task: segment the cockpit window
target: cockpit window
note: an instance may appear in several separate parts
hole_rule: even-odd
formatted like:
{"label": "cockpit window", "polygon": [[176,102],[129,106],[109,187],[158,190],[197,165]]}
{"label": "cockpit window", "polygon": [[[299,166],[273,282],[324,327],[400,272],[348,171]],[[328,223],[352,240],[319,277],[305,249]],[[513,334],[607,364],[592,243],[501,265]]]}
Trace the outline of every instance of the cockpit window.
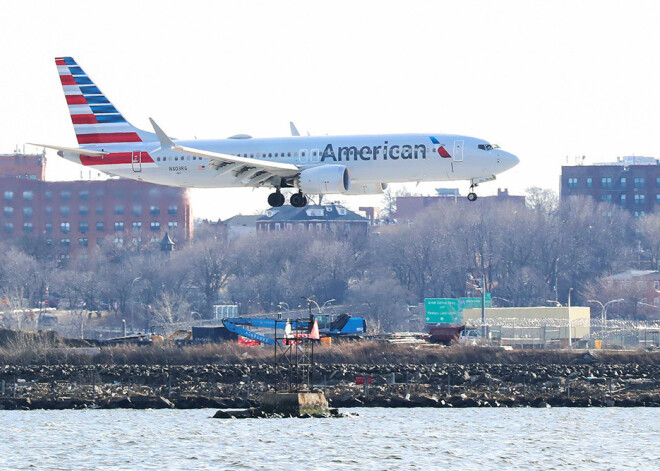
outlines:
{"label": "cockpit window", "polygon": [[479,149],[489,151],[493,149],[494,147],[490,144],[479,144],[478,147]]}

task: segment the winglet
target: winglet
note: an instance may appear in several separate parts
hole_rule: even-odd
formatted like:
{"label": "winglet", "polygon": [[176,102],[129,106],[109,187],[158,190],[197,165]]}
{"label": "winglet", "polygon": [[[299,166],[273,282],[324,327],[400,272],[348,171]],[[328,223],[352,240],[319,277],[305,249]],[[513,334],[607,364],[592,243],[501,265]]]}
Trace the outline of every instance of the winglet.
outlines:
{"label": "winglet", "polygon": [[290,121],[290,123],[291,135],[295,137],[300,136],[300,134],[293,122]]}
{"label": "winglet", "polygon": [[148,118],[154,129],[155,133],[159,140],[161,145],[161,148],[166,149],[172,148],[175,144],[164,132],[155,122],[152,118]]}

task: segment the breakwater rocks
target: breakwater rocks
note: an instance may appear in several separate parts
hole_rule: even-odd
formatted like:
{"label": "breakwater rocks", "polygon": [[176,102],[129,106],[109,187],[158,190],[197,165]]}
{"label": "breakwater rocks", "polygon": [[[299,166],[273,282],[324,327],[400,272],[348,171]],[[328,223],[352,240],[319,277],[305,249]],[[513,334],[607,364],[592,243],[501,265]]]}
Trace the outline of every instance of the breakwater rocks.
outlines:
{"label": "breakwater rocks", "polygon": [[[448,364],[444,363],[367,365],[347,363],[317,365],[314,377],[314,388],[324,391],[332,407],[441,407],[660,406],[660,367],[659,363],[637,364],[601,364],[593,359],[581,364]],[[226,365],[210,364],[197,366],[123,365],[84,366],[64,365],[42,366],[0,366],[0,409],[134,408],[212,408],[221,409],[258,407],[261,395],[272,390],[274,384],[282,385],[282,378],[270,364],[244,364]]]}

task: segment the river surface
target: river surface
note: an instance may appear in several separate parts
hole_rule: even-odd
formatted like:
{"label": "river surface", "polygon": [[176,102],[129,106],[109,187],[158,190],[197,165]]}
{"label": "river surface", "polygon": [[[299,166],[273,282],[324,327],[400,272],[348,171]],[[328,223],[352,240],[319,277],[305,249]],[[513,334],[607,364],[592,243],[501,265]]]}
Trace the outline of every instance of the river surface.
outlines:
{"label": "river surface", "polygon": [[95,469],[215,469],[271,469],[275,470],[342,469],[390,470],[397,469],[451,469],[470,470],[501,469],[539,469],[660,470],[660,409],[627,408],[477,409],[374,409],[347,409],[359,417],[332,419],[262,419],[228,420],[210,419],[215,410],[142,410],[28,411],[0,411],[0,469],[88,470]]}

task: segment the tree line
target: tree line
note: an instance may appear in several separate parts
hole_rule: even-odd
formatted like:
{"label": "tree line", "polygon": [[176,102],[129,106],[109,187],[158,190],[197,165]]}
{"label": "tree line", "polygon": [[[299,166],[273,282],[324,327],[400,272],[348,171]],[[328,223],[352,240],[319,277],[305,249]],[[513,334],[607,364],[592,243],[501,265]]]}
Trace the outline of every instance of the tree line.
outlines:
{"label": "tree line", "polygon": [[[213,304],[238,304],[242,314],[281,310],[281,305],[298,306],[302,296],[313,297],[320,303],[334,298],[336,304],[358,304],[385,329],[399,329],[409,307],[429,297],[478,296],[482,277],[497,306],[547,305],[547,299],[564,303],[571,287],[575,304],[585,304],[588,299],[608,300],[624,294],[631,304],[612,312],[621,317],[641,317],[632,293],[616,293],[607,280],[611,274],[633,268],[658,269],[660,254],[660,214],[636,218],[613,205],[575,197],[558,205],[556,196],[548,191],[530,188],[526,204],[444,203],[427,208],[409,223],[375,225],[367,235],[328,231],[260,233],[228,239],[207,228],[196,231],[194,240],[172,252],[122,249],[110,245],[94,248],[88,258],[74,258],[65,265],[49,258],[35,239],[26,239],[15,245],[0,242],[0,298],[8,311],[37,306],[48,300],[74,312],[109,311],[115,322],[131,317],[143,325],[173,323],[213,317]],[[18,320],[5,317],[5,325],[15,327]]]}

